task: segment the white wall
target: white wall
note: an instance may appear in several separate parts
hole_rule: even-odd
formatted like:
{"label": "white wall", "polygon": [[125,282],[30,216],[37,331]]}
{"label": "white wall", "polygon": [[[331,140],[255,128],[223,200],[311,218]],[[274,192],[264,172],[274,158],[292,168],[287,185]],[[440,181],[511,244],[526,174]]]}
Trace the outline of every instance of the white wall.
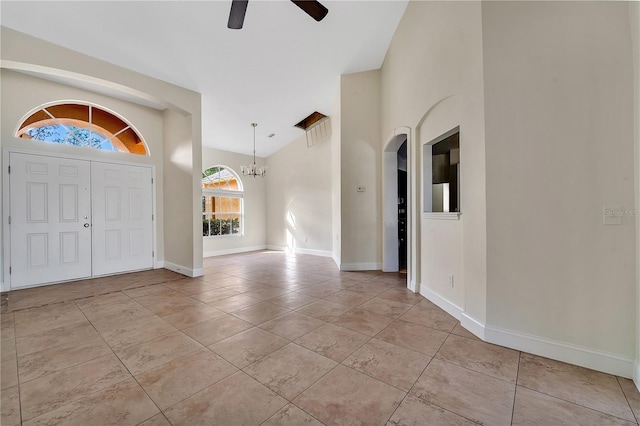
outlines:
{"label": "white wall", "polygon": [[332,161],[332,140],[329,136],[307,148],[306,137],[302,136],[267,158],[268,172],[266,185],[267,229],[267,245],[271,248],[285,248],[292,251],[328,256],[332,255]]}
{"label": "white wall", "polygon": [[[171,173],[171,169],[189,167],[199,171],[201,167],[201,103],[200,94],[105,62],[27,35],[1,27],[1,68],[41,73],[53,78],[69,81],[98,93],[106,93],[115,98],[129,98],[133,97],[165,107],[169,112],[163,113],[163,174]],[[179,179],[182,184],[179,188],[164,188],[164,201],[161,205],[166,206],[167,197],[179,197],[183,203],[177,217],[165,216],[164,231],[185,237],[171,242],[172,248],[168,250],[165,243],[165,266],[171,264],[178,265],[187,273],[197,273],[202,270],[201,203],[200,173],[191,173],[189,179]],[[171,131],[174,126],[181,127],[182,132]],[[182,126],[186,120],[190,125]]]}
{"label": "white wall", "polygon": [[[202,167],[203,171],[211,167],[221,165],[231,168],[239,175],[243,187],[244,221],[244,234],[240,236],[203,237],[203,251],[205,257],[238,252],[258,250],[266,248],[266,235],[267,229],[265,195],[268,182],[273,179],[272,170],[268,170],[266,177],[262,178],[244,177],[241,172],[241,167],[253,164],[253,157],[251,156],[203,147],[202,158]],[[257,166],[263,166],[266,161],[262,158],[256,158]]]}
{"label": "white wall", "polygon": [[628,5],[622,2],[487,2],[483,4],[483,26],[487,163],[487,327],[514,332],[516,339],[534,336],[550,347],[573,353],[554,355],[569,361],[627,376],[631,373],[630,363],[635,355],[635,263],[638,257],[635,251],[635,221],[633,217],[623,217],[621,225],[603,225],[603,206],[621,206],[625,211],[634,209],[633,92],[633,74]]}
{"label": "white wall", "polygon": [[[162,263],[164,259],[163,164],[163,152],[162,111],[92,92],[5,69],[0,69],[0,107],[2,111],[0,127],[0,146],[5,149],[26,150],[38,153],[48,153],[53,155],[89,157],[99,159],[146,164],[155,165],[156,211],[155,231],[156,239],[156,260]],[[151,156],[144,156],[77,148],[29,141],[15,137],[15,130],[24,118],[33,110],[46,103],[65,100],[94,103],[123,116],[136,128],[147,144]],[[6,169],[0,174],[5,177]],[[8,282],[3,290],[8,290]]]}
{"label": "white wall", "polygon": [[[480,2],[422,2],[414,1],[409,4],[393,39],[382,67],[382,135],[394,135],[394,129],[408,125],[415,133],[415,143],[409,147],[414,170],[422,171],[422,145],[459,125],[461,152],[461,204],[462,214],[459,221],[446,221],[423,217],[422,200],[422,173],[417,173],[412,184],[417,188],[412,211],[419,220],[411,231],[417,239],[418,263],[416,271],[422,293],[438,298],[446,308],[464,312],[481,323],[485,322],[486,260],[485,244],[484,125],[482,63],[481,13]],[[448,285],[448,275],[454,275],[454,288]]]}
{"label": "white wall", "polygon": [[[381,269],[381,241],[382,221],[381,198],[381,181],[380,118],[380,70],[342,75],[341,82],[341,202],[341,269],[354,270]],[[365,192],[357,192],[357,187],[365,187]]]}

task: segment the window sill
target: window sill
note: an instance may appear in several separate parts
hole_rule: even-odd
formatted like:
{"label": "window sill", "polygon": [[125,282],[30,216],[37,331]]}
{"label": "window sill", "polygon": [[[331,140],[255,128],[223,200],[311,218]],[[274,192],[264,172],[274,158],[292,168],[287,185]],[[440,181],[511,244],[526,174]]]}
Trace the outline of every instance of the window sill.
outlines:
{"label": "window sill", "polygon": [[461,213],[459,212],[423,212],[422,215],[423,219],[446,220],[459,220]]}
{"label": "window sill", "polygon": [[229,238],[236,238],[241,237],[244,235],[242,234],[227,234],[223,235],[217,235],[203,236],[204,239],[210,239]]}

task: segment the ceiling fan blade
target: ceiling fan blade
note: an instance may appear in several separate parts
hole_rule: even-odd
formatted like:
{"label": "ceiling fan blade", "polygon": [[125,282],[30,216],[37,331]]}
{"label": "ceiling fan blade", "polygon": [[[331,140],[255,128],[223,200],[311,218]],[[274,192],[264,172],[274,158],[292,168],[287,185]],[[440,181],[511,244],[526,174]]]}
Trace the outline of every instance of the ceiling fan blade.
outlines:
{"label": "ceiling fan blade", "polygon": [[316,0],[290,0],[300,8],[306,13],[318,22],[322,20],[328,13],[328,9]]}
{"label": "ceiling fan blade", "polygon": [[248,0],[232,0],[232,1],[228,23],[228,29],[242,29],[247,7]]}

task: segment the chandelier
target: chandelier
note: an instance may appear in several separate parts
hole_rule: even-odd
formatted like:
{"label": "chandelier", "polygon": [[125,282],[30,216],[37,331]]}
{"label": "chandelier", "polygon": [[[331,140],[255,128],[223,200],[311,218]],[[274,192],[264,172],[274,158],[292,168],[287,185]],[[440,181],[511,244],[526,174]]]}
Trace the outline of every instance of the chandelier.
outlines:
{"label": "chandelier", "polygon": [[267,170],[267,166],[258,167],[256,164],[256,138],[255,134],[257,125],[257,123],[250,123],[253,128],[253,165],[247,166],[241,166],[241,171],[244,176],[261,177],[265,177]]}

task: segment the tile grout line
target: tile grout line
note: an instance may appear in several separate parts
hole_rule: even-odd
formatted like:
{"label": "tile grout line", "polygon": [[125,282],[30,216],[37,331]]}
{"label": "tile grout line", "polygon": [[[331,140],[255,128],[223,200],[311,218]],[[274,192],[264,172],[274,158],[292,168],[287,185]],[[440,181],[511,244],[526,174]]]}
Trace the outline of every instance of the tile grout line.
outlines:
{"label": "tile grout line", "polygon": [[[96,331],[107,345],[111,351],[113,355],[117,358],[120,363],[126,370],[130,376],[142,390],[149,399],[156,407],[159,411],[160,414],[162,411],[160,408],[147,392],[130,370],[127,366],[122,360],[115,352],[115,351],[98,331],[96,328]],[[83,313],[87,319],[92,325],[95,328],[94,324],[86,317],[86,315],[79,306],[78,307]],[[119,291],[130,299],[136,301],[121,290]],[[157,413],[152,416],[148,418],[150,419],[157,414]],[[122,381],[127,380],[126,378]],[[130,346],[135,346],[134,344]],[[145,421],[149,419],[144,420]]]}
{"label": "tile grout line", "polygon": [[13,332],[14,334],[13,338],[14,342],[14,348],[16,359],[16,366],[17,384],[16,384],[18,391],[18,399],[20,423],[18,424],[22,425],[23,421],[22,407],[22,403],[21,384],[19,378],[18,360],[17,347],[17,343],[16,324],[14,312],[11,312],[13,325]]}
{"label": "tile grout line", "polygon": [[[141,286],[127,288],[110,291],[103,293],[98,293],[87,296],[78,297],[74,298],[70,298],[55,302],[38,305],[28,306],[23,308],[17,309],[11,309],[10,313],[25,311],[25,310],[42,308],[55,305],[73,302],[74,303],[79,300],[83,300],[113,294],[120,292],[124,293],[125,290],[132,290],[155,285],[163,285],[164,283],[171,282],[171,281],[164,281],[156,283],[151,283],[140,285]],[[59,284],[68,284],[69,282],[54,284],[35,287],[31,287],[34,289],[36,288],[53,287]],[[86,279],[81,281],[87,281]]]}
{"label": "tile grout line", "polygon": [[[237,370],[208,385],[203,388],[196,391],[182,399],[176,402],[163,410],[160,408],[150,396],[149,397],[159,409],[161,414],[166,418],[168,422],[172,425],[172,424],[166,416],[165,411],[175,406],[199,393],[237,373],[241,370],[236,366],[224,358],[220,355],[216,353],[209,348],[205,346],[195,351],[190,352],[172,360],[174,361],[185,356],[191,355],[198,351],[205,349],[229,364]],[[141,374],[167,364],[165,363],[140,373]],[[146,393],[146,389],[140,384],[140,385]]]}
{"label": "tile grout line", "polygon": [[512,407],[511,420],[511,424],[513,424],[513,422],[515,411],[515,405],[517,393],[518,385],[519,373],[521,360],[522,352],[518,350],[518,367],[516,372],[516,376],[514,393],[514,397]]}
{"label": "tile grout line", "polygon": [[[273,353],[283,348],[284,346],[280,348],[268,355],[252,363],[241,369],[242,371],[254,380],[255,380],[262,385],[266,387],[278,395],[282,397],[288,401],[288,402],[297,407],[292,401],[299,396],[305,392],[336,368],[341,365],[347,368],[351,368],[344,365],[340,362],[334,360],[305,347],[299,344],[294,341],[288,341],[291,343],[301,348],[312,352],[336,363],[336,365],[329,370],[308,386],[296,395],[290,400],[285,397],[261,382],[249,374],[244,369],[266,358]],[[374,337],[362,334],[370,338],[350,354],[345,357],[345,359],[347,358],[358,350],[363,346],[373,339]],[[303,337],[308,334],[314,331],[314,329],[296,339],[296,340]],[[322,326],[318,327],[319,328],[327,324],[332,324],[326,321]],[[300,407],[299,408],[306,413],[306,411]],[[377,381],[378,379],[373,378]],[[352,329],[348,331],[353,331]],[[332,325],[339,326],[334,324]]]}
{"label": "tile grout line", "polygon": [[[171,424],[172,424],[165,415],[162,409],[158,405],[155,400],[151,397],[147,391],[138,380],[136,376],[131,372],[129,368],[116,353],[114,349],[105,341],[103,337],[98,331],[90,320],[86,316],[86,315],[79,306],[78,307],[85,317],[94,328],[98,334],[108,346],[112,353],[126,370],[130,376],[142,390],[149,399],[156,407],[159,411],[159,412],[139,423],[143,423],[148,420],[154,417],[158,414],[162,414],[163,417]],[[204,347],[197,350],[200,350],[204,348],[208,349],[207,347],[201,344],[193,339],[189,336],[184,333],[180,330],[177,331]],[[142,308],[146,309],[147,308],[141,305],[133,298],[120,290],[123,294],[133,301],[139,304]],[[164,363],[145,371],[148,371],[162,366],[174,360]],[[196,350],[183,355],[181,356],[186,356],[196,352]],[[156,337],[158,338],[163,337],[174,332],[172,332]],[[134,346],[148,342],[149,340],[134,345],[130,345],[129,347]],[[158,315],[150,311],[152,314],[161,319]],[[121,381],[117,383],[123,383]]]}
{"label": "tile grout line", "polygon": [[544,395],[557,400],[566,402],[573,405],[593,411],[601,414],[628,422],[631,421],[610,413],[605,412],[582,404],[577,402],[568,400],[551,394],[534,389],[528,387],[523,385],[516,385],[536,393]]}
{"label": "tile grout line", "polygon": [[[411,391],[415,385],[425,372],[433,360],[448,338],[451,334],[453,333],[449,332],[447,338],[445,338],[440,346],[423,369],[417,377],[401,401],[386,422],[387,424],[395,413],[406,399],[408,395],[411,395],[430,404],[438,407],[457,416],[467,419],[459,414],[449,410],[434,403],[423,399],[418,396],[411,393]],[[399,317],[396,321],[400,321]],[[473,421],[471,419],[468,419],[467,420]],[[379,334],[385,330],[382,330]]]}
{"label": "tile grout line", "polygon": [[616,380],[625,399],[626,400],[630,410],[636,420],[636,424],[638,424],[638,418],[632,407],[628,397],[627,397],[626,393],[622,387],[622,385],[620,382],[620,377],[616,376],[615,375]]}
{"label": "tile grout line", "polygon": [[[52,409],[39,414],[27,420],[32,420],[42,416],[46,414],[80,400],[84,398],[94,394],[100,392],[109,387],[114,386],[129,379],[125,378],[122,380],[117,382],[110,385],[94,391],[90,393],[68,401],[58,407]],[[103,355],[98,357],[78,363],[45,375],[41,376],[37,378],[33,379],[26,383],[57,373],[68,370],[72,368],[95,360],[108,355]],[[93,325],[86,316],[85,314],[75,302],[75,300],[71,300],[67,301],[75,305],[85,318],[91,325],[95,329]],[[99,333],[98,334],[105,343],[114,356],[116,356],[112,349]],[[21,422],[24,422],[23,417],[21,413]],[[22,407],[22,402],[20,399],[20,404]],[[125,368],[124,364],[122,364]]]}
{"label": "tile grout line", "polygon": [[[293,399],[298,396],[300,395],[310,388],[316,383],[319,381],[340,365],[341,365],[347,368],[351,368],[346,366],[340,362],[337,362],[335,366],[320,377],[306,388],[297,394]],[[372,336],[364,335],[370,338],[355,350],[345,358],[345,360],[349,356],[354,353],[358,350],[363,346],[365,345],[375,337],[375,336],[376,335]],[[304,349],[307,349],[305,348],[294,341],[287,339],[285,340],[289,340],[289,343],[292,343]],[[332,322],[321,320],[326,323],[322,325],[331,324],[338,326],[342,328],[346,328],[341,326],[337,324],[333,324]],[[312,332],[319,327],[318,327],[313,330],[311,330],[294,340],[296,340]],[[255,361],[255,363],[250,364],[250,365],[254,364],[267,357],[272,354],[269,354],[259,360]],[[244,371],[244,367],[242,370],[242,371],[254,380],[257,380]],[[288,400],[290,404],[297,407],[291,400]],[[313,351],[311,351],[319,355],[324,357],[325,356],[317,353],[318,352]],[[256,325],[256,327],[263,329],[260,327],[259,326],[265,323]],[[346,312],[348,312],[354,308],[354,307],[349,306],[350,310]],[[318,298],[318,300],[327,300],[324,298]],[[307,305],[303,305],[297,308],[298,309],[299,309]],[[299,407],[297,408],[301,409],[304,412],[308,414],[310,413],[308,413]],[[324,296],[327,297],[328,297],[336,293],[332,293],[331,295]],[[297,310],[291,310],[291,312],[295,312]],[[353,330],[347,329],[347,330],[356,332]],[[267,386],[272,392],[274,390],[272,389],[271,389]],[[272,319],[274,320],[278,318],[280,318],[279,317]],[[281,396],[280,394],[276,392],[276,394],[280,395]],[[359,334],[363,334],[361,333],[355,332]],[[330,359],[330,358],[325,357],[325,358]],[[375,380],[379,380],[374,378],[373,378]],[[310,416],[314,418],[316,417],[312,416]],[[385,382],[381,382],[381,383],[385,383],[386,384]],[[258,383],[262,383],[258,381]],[[279,350],[278,348],[276,351]],[[273,417],[272,415],[270,418]],[[287,293],[288,294],[292,292]],[[311,317],[314,318],[316,317]],[[318,319],[320,318],[315,318]],[[356,371],[358,370],[353,370]]]}
{"label": "tile grout line", "polygon": [[[507,380],[496,377],[489,374],[477,371],[472,369],[468,367],[462,366],[446,360],[437,357],[438,361],[439,361],[465,370],[485,376],[489,378],[498,380],[505,383],[515,386],[517,386],[516,382],[511,382]],[[435,354],[433,358],[436,358]]]}

